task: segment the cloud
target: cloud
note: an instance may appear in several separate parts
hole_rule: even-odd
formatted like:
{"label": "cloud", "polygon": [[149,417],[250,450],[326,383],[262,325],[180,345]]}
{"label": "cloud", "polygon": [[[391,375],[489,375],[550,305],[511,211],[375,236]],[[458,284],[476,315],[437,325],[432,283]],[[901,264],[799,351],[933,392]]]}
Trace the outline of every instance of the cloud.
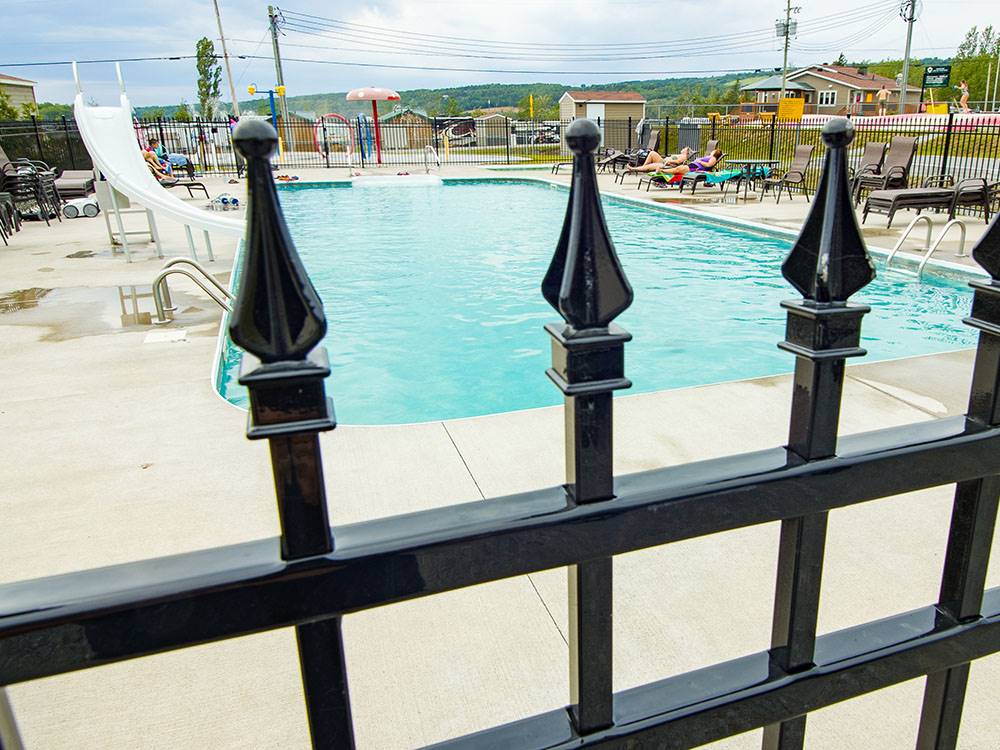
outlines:
{"label": "cloud", "polygon": [[[619,0],[373,0],[289,0],[288,11],[362,25],[326,35],[319,19],[302,16],[281,37],[288,94],[324,93],[373,83],[402,89],[490,82],[556,81],[571,84],[661,76],[667,71],[745,69],[781,66],[780,46],[771,24],[781,11],[780,1],[767,8],[740,0],[717,0],[710,6],[700,0],[676,0],[651,23],[632,3]],[[65,59],[95,59],[192,54],[198,37],[218,38],[212,4],[206,0],[103,0],[100,16],[82,17],[72,2],[8,2],[4,12],[10,28],[22,29],[16,40],[5,39],[0,64]],[[795,40],[791,62],[802,64],[830,60],[843,50],[850,57],[873,59],[901,57],[906,32],[891,0],[854,1],[849,5],[827,0],[810,3],[798,17],[804,26],[821,26]],[[124,63],[131,99],[139,105],[194,101],[196,74],[193,60]],[[270,56],[266,4],[243,0],[219,0],[231,55]],[[927,4],[914,34],[914,54],[950,55],[972,22],[942,4]],[[68,66],[55,68],[8,68],[1,71],[38,80],[38,98],[66,102],[74,93]],[[274,65],[269,59],[232,59],[240,96],[251,81],[263,87],[274,84]],[[112,65],[85,65],[84,75],[100,101],[116,94]],[[323,64],[337,61],[420,67],[477,68],[538,73],[395,69]],[[617,59],[658,45],[676,45],[651,59]],[[832,15],[855,12],[866,17],[855,23],[838,23]],[[562,59],[590,51],[592,60]],[[540,60],[524,59],[527,54],[548,56]],[[449,50],[466,56],[447,57]],[[296,62],[297,57],[321,62]]]}

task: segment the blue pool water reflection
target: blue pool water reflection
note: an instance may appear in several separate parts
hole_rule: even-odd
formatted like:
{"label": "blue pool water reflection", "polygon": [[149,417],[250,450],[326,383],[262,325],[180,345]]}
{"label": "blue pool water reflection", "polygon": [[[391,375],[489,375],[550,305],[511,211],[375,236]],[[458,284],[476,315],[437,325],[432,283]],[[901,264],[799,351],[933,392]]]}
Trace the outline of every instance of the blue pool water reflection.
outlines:
{"label": "blue pool water reflection", "polygon": [[[278,190],[296,246],[323,301],[330,327],[325,341],[334,371],[326,384],[342,424],[390,424],[472,416],[561,403],[558,390],[544,375],[551,354],[543,323],[559,320],[540,295],[540,284],[560,231],[568,194],[564,188],[528,180],[447,181],[443,187],[359,190],[344,186],[299,184]],[[607,197],[604,206],[609,228],[635,294],[635,304],[616,321],[635,336],[626,347],[626,375],[635,383],[631,392],[643,392],[789,372],[795,358],[774,345],[783,338],[784,316],[778,302],[796,296],[778,269],[792,241],[705,222]],[[975,333],[960,323],[970,308],[971,292],[962,278],[928,274],[919,283],[911,276],[881,270],[877,279],[853,299],[873,306],[862,325],[868,362],[974,346]],[[246,393],[236,382],[238,352],[227,340],[219,376],[219,389],[229,401],[245,405]]]}

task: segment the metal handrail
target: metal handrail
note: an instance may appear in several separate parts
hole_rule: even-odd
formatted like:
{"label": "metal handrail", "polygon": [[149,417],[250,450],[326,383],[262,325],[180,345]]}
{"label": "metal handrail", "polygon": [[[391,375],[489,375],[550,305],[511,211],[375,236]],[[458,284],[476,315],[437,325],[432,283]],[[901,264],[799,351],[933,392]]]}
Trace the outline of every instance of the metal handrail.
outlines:
{"label": "metal handrail", "polygon": [[932,222],[929,216],[925,215],[917,215],[910,223],[886,259],[884,268],[888,269],[890,263],[918,222],[923,221],[927,223],[927,232],[923,250],[927,250],[931,245]]}
{"label": "metal handrail", "polygon": [[934,242],[932,246],[928,249],[917,270],[917,276],[919,278],[925,266],[933,254],[939,246],[952,226],[958,226],[961,232],[959,244],[959,251],[955,253],[956,257],[968,257],[964,252],[966,237],[966,225],[961,219],[952,219],[947,222],[942,231]]}
{"label": "metal handrail", "polygon": [[432,155],[439,169],[441,168],[441,161],[436,151],[433,146],[427,144],[424,148],[424,161],[425,173],[429,175],[429,167],[428,154]]}
{"label": "metal handrail", "polygon": [[[172,274],[184,275],[193,281],[217,304],[227,312],[232,312],[232,308],[226,298],[219,297],[196,276],[185,268],[169,267],[162,270],[153,281],[152,291],[158,319],[153,324],[162,325],[171,322],[172,318],[167,316],[162,295],[162,289],[165,285],[165,278]],[[232,298],[231,294],[227,292],[228,298]],[[212,280],[218,287],[218,282]]]}

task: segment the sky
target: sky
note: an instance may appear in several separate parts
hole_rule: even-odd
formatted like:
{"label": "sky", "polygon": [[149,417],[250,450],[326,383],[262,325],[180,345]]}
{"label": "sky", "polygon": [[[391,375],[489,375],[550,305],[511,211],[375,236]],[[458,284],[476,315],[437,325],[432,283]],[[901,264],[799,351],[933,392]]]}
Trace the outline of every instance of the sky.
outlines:
{"label": "sky", "polygon": [[[280,6],[285,20],[279,40],[288,95],[320,93],[371,85],[400,89],[498,82],[555,82],[573,85],[756,69],[771,71],[782,64],[782,40],[775,36],[774,21],[785,14],[782,0],[678,0],[647,4],[624,0],[289,0]],[[0,0],[0,24],[5,30],[0,48],[0,72],[36,81],[38,101],[71,102],[74,90],[69,65],[17,67],[18,63],[193,55],[196,40],[207,35],[220,47],[212,0],[107,0],[85,7],[76,0]],[[896,0],[792,0],[798,3],[798,34],[791,39],[790,67],[831,61],[844,51],[849,59],[902,58],[907,30]],[[245,98],[248,84],[267,89],[275,83],[266,4],[252,0],[218,0],[230,55],[262,56],[266,59],[232,59],[232,70],[239,97]],[[913,56],[951,56],[971,25],[1000,25],[1000,0],[920,0],[913,36]],[[130,100],[137,106],[196,101],[194,59],[122,63]],[[113,64],[81,65],[86,95],[103,104],[116,98]],[[231,99],[225,77],[222,100]]]}

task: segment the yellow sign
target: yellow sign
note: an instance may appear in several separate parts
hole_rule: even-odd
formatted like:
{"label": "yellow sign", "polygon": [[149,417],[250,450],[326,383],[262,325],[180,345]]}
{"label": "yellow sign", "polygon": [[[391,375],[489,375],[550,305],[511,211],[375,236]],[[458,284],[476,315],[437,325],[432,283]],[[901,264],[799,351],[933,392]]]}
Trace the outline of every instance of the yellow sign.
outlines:
{"label": "yellow sign", "polygon": [[949,105],[946,103],[942,104],[930,104],[926,106],[926,114],[940,114],[947,115],[949,110]]}
{"label": "yellow sign", "polygon": [[805,99],[800,97],[790,97],[782,99],[779,103],[777,117],[779,121],[799,121],[803,118]]}

